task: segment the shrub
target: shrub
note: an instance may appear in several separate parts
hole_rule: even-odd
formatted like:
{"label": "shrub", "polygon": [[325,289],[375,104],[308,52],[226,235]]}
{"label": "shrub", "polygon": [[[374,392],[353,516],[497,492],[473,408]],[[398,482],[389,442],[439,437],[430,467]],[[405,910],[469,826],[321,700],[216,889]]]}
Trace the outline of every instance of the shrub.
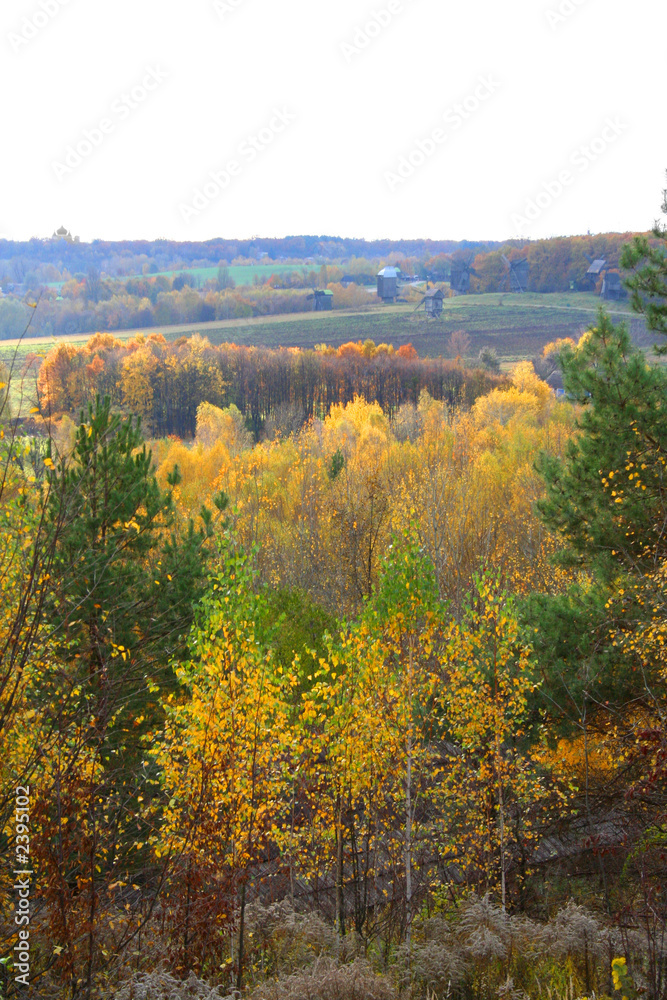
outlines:
{"label": "shrub", "polygon": [[264,983],[253,991],[250,1000],[395,1000],[397,995],[393,984],[385,977],[375,973],[367,962],[359,959],[348,965],[337,966],[332,959],[319,959],[310,969],[277,981]]}

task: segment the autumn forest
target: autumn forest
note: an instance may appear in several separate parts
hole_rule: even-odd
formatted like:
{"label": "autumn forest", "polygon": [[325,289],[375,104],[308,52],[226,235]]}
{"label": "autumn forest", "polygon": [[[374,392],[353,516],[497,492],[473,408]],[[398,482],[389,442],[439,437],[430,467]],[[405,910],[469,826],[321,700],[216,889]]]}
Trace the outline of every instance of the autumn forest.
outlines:
{"label": "autumn forest", "polygon": [[[212,344],[200,334],[169,341],[158,333],[121,340],[109,332],[5,358],[0,376],[0,881],[0,995],[57,998],[249,997],[253,1000],[559,1000],[667,998],[667,340],[667,231],[658,224],[652,235],[632,237],[620,255],[632,311],[644,321],[656,348],[639,348],[625,325],[601,309],[580,338],[553,338],[532,361],[472,365],[454,345],[447,359],[368,339],[307,349]],[[30,898],[29,932],[20,919]]]}

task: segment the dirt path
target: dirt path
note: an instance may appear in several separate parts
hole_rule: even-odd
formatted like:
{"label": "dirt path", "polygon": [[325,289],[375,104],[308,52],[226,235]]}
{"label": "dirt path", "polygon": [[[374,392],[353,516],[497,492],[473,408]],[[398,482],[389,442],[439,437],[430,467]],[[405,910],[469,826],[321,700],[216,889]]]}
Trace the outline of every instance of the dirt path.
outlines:
{"label": "dirt path", "polygon": [[[343,317],[396,313],[407,311],[404,306],[373,306],[360,309],[342,309],[326,313],[318,313],[310,312],[274,315],[199,323],[112,331],[103,331],[123,340],[139,335],[164,334],[167,339],[174,339],[180,335],[213,332],[226,329],[248,328],[270,324],[292,323],[315,319],[324,323]],[[85,343],[95,333],[84,333],[67,336],[37,336],[7,340],[0,340],[0,348],[32,345],[37,346],[45,344],[53,345]]]}
{"label": "dirt path", "polygon": [[[163,334],[168,339],[175,339],[180,335],[205,334],[227,329],[251,328],[257,326],[302,322],[315,319],[324,325],[338,318],[384,314],[413,313],[414,306],[395,305],[389,306],[373,305],[365,308],[335,310],[330,313],[317,313],[309,312],[216,321],[115,331],[107,331],[120,340],[126,340],[139,335]],[[94,333],[84,333],[67,336],[41,336],[0,341],[0,348],[52,346],[59,344],[78,344],[87,342]],[[574,303],[570,306],[554,304],[522,301],[521,296],[511,297],[508,304],[529,310],[552,310],[574,313],[597,314],[597,309],[587,306],[581,306]],[[610,309],[611,315],[617,317],[638,318],[634,313]],[[462,306],[475,304],[475,300],[462,296],[453,301]],[[456,306],[452,307],[446,302],[444,307],[443,318],[456,312]],[[479,302],[480,307],[491,308],[491,303]]]}

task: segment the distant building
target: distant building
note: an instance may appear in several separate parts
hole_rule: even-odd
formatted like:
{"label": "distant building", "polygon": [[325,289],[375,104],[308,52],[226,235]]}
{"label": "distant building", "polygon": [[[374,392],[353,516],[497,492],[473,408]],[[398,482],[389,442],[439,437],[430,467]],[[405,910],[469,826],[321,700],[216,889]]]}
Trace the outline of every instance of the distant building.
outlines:
{"label": "distant building", "polygon": [[397,298],[398,292],[398,288],[399,270],[394,267],[385,267],[377,274],[377,296],[384,301],[393,301]]}
{"label": "distant building", "polygon": [[601,294],[602,298],[608,300],[619,300],[626,297],[627,293],[622,283],[621,276],[618,272],[613,272],[607,271],[604,276]]}
{"label": "distant building", "polygon": [[546,382],[558,397],[564,396],[565,392],[563,377],[561,371],[558,369],[546,378]]}
{"label": "distant building", "polygon": [[64,240],[70,243],[79,243],[79,237],[73,237],[71,233],[63,226],[62,226],[54,232],[51,238],[53,240]]}
{"label": "distant building", "polygon": [[334,293],[329,290],[316,290],[306,298],[313,301],[313,307],[314,311],[331,311],[333,307]]}
{"label": "distant building", "polygon": [[445,296],[441,289],[435,288],[426,292],[424,297],[417,308],[420,308],[423,304],[426,315],[437,319],[442,315]]}

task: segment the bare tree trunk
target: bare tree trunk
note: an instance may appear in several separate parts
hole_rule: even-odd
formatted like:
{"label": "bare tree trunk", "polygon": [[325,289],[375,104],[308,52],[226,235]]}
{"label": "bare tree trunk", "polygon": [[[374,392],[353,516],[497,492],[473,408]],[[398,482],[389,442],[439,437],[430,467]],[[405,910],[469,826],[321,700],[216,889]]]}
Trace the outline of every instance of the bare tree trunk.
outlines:
{"label": "bare tree trunk", "polygon": [[[585,808],[590,838],[594,839],[594,827],[590,805],[589,792],[589,782],[590,778],[589,765],[589,738],[587,722],[587,716],[586,693],[584,693],[584,700],[581,718],[581,726],[584,737],[585,769]],[[607,912],[611,914],[611,909],[604,863],[601,852],[596,852]]]}
{"label": "bare tree trunk", "polygon": [[502,764],[502,758],[499,738],[497,717],[498,699],[497,656],[496,650],[494,647],[494,699],[496,710],[496,732],[495,736],[496,746],[496,759],[495,764],[498,783],[498,799],[500,834],[501,889],[502,905],[503,913],[506,909],[506,869],[505,846],[505,821]]}
{"label": "bare tree trunk", "polygon": [[409,660],[408,703],[410,715],[408,725],[407,748],[406,787],[406,819],[405,852],[406,904],[406,942],[408,953],[408,968],[410,972],[411,960],[412,906],[412,801],[412,775],[413,753],[412,708],[413,651],[410,647]]}
{"label": "bare tree trunk", "polygon": [[407,771],[406,778],[406,822],[405,855],[406,899],[406,942],[408,950],[408,960],[410,963],[412,915],[412,871],[411,867],[412,835],[412,798],[411,794],[412,772],[412,734],[410,733],[408,740]]}
{"label": "bare tree trunk", "polygon": [[[90,850],[90,901],[88,919],[89,923],[87,941],[88,950],[86,980],[86,998],[90,1000],[92,993],[92,987],[95,947],[96,894],[95,865],[97,846],[96,797],[96,790],[93,784],[90,790],[91,798],[91,815],[93,831],[93,835]],[[95,780],[93,775],[91,782]]]}
{"label": "bare tree trunk", "polygon": [[245,919],[246,895],[246,884],[244,880],[242,887],[241,894],[240,917],[239,935],[238,958],[237,991],[241,991],[242,987],[244,956],[244,941]]}
{"label": "bare tree trunk", "polygon": [[505,845],[505,827],[504,800],[502,776],[500,768],[500,755],[498,749],[498,759],[497,763],[499,783],[499,808],[500,830],[501,882],[502,910],[506,911],[506,868]]}
{"label": "bare tree trunk", "polygon": [[188,861],[187,872],[187,882],[186,907],[184,933],[184,965],[187,970],[189,963],[189,926],[190,916],[191,894],[191,873],[192,861],[190,857]]}
{"label": "bare tree trunk", "polygon": [[295,902],[294,867],[294,855],[293,851],[294,837],[295,798],[295,789],[293,780],[292,785],[291,823],[290,832],[290,857],[289,861],[290,871],[290,895],[292,910],[294,910]]}
{"label": "bare tree trunk", "polygon": [[336,926],[338,931],[341,936],[345,936],[345,923],[343,886],[344,874],[343,870],[344,850],[343,815],[343,796],[340,794],[339,801],[337,828],[336,833],[337,843],[336,904]]}

